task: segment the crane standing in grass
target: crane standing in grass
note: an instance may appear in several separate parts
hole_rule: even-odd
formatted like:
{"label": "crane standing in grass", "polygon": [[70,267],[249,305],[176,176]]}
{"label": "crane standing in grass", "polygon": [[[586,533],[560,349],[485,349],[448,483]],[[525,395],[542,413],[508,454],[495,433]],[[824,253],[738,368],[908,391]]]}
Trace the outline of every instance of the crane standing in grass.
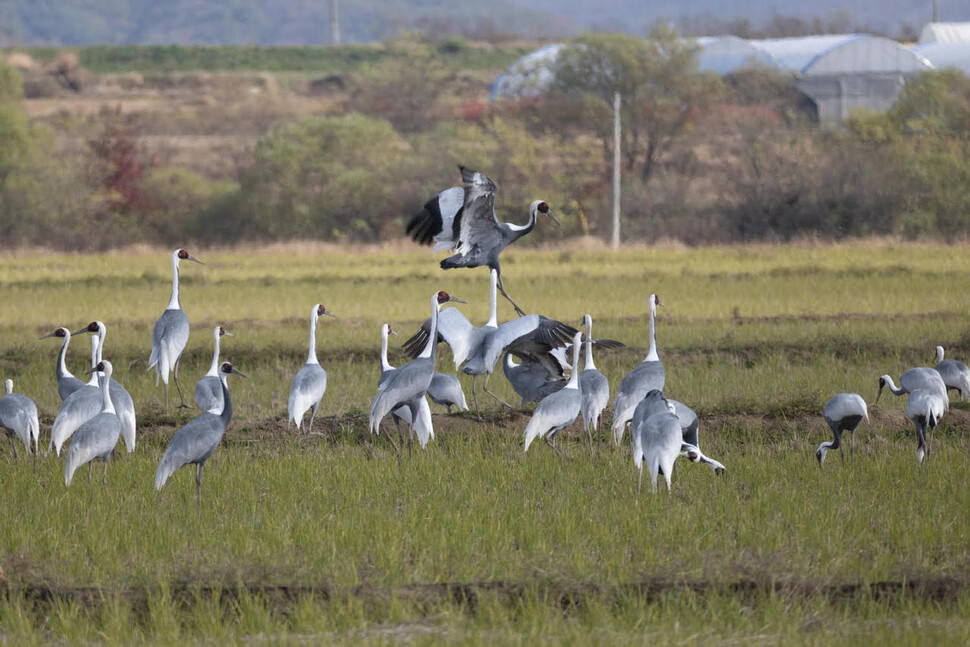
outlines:
{"label": "crane standing in grass", "polygon": [[153,329],[152,346],[149,362],[149,370],[155,367],[156,387],[160,377],[164,385],[166,410],[169,405],[168,382],[170,373],[174,374],[174,381],[181,400],[180,407],[187,407],[178,382],[179,361],[188,341],[190,328],[188,318],[181,308],[179,294],[179,264],[181,260],[188,260],[204,265],[202,261],[190,255],[183,249],[178,249],[172,252],[171,259],[173,276],[171,297],[166,309],[156,322]]}
{"label": "crane standing in grass", "polygon": [[13,392],[13,383],[12,379],[5,379],[5,386],[6,394],[0,398],[0,428],[5,429],[11,443],[15,458],[18,457],[15,437],[21,440],[25,446],[28,454],[39,454],[39,422],[36,404],[27,396]]}
{"label": "crane standing in grass", "polygon": [[70,486],[74,474],[78,468],[100,458],[104,464],[103,484],[107,487],[107,464],[121,434],[121,422],[116,414],[109,391],[110,381],[113,369],[110,361],[104,360],[95,367],[94,371],[100,373],[98,378],[101,395],[101,411],[96,415],[85,422],[76,430],[71,439],[71,443],[66,453],[65,466],[65,485]]}
{"label": "crane standing in grass", "polygon": [[216,326],[213,331],[214,343],[214,350],[213,359],[207,374],[197,382],[195,389],[195,401],[202,411],[221,411],[223,406],[222,389],[220,374],[220,337],[225,336],[234,336],[222,326]]}
{"label": "crane standing in grass", "polygon": [[315,304],[311,310],[309,347],[306,364],[293,376],[288,402],[288,421],[292,421],[302,431],[302,422],[307,410],[312,408],[307,434],[312,433],[312,426],[315,415],[327,386],[327,373],[319,363],[316,352],[316,335],[317,321],[319,317],[325,315],[336,318],[334,314],[326,309],[322,304]]}

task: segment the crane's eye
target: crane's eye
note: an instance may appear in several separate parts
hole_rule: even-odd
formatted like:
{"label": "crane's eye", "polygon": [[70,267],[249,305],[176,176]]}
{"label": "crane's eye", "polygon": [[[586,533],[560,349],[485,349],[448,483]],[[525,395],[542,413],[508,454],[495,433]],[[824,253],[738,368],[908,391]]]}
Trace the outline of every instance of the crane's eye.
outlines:
{"label": "crane's eye", "polygon": [[322,304],[318,306],[317,312],[318,316],[323,316],[326,310],[324,306]]}
{"label": "crane's eye", "polygon": [[224,373],[231,373],[232,371],[232,366],[230,363],[226,362],[222,364],[221,368]]}
{"label": "crane's eye", "polygon": [[93,332],[97,332],[99,331],[99,327],[97,322],[91,322],[88,327],[88,331]]}
{"label": "crane's eye", "polygon": [[538,206],[538,210],[542,213],[547,213],[549,209],[548,204],[545,202],[541,202]]}
{"label": "crane's eye", "polygon": [[104,364],[103,362],[99,362],[97,366],[97,370],[100,371],[104,371]]}
{"label": "crane's eye", "polygon": [[189,255],[186,250],[182,249],[181,248],[178,252],[178,257],[183,260],[188,258],[190,256]]}
{"label": "crane's eye", "polygon": [[437,297],[438,302],[441,303],[447,302],[450,298],[447,292],[443,291],[439,291]]}
{"label": "crane's eye", "polygon": [[885,386],[886,384],[885,380],[884,378],[880,378],[879,381],[879,387],[881,388]]}
{"label": "crane's eye", "polygon": [[654,295],[655,304],[659,304],[661,300],[660,299],[659,295],[654,294],[656,295]]}
{"label": "crane's eye", "polygon": [[65,337],[67,330],[63,328],[59,328],[54,334],[58,337]]}

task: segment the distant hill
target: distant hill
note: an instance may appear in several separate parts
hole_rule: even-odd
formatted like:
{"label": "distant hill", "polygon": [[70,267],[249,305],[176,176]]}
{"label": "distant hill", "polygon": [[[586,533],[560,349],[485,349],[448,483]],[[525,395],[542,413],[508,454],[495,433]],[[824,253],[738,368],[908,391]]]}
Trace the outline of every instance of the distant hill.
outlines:
{"label": "distant hill", "polygon": [[[906,25],[917,31],[931,16],[931,0],[855,0],[848,15],[845,0],[817,0],[812,3],[786,3],[775,0],[504,0],[479,1],[461,0],[338,0],[342,43],[363,43],[385,40],[405,30],[415,29],[441,36],[459,36],[492,40],[507,36],[542,39],[560,38],[588,29],[620,30],[642,35],[658,19],[688,27],[719,27],[719,22],[741,17],[755,27],[769,23],[775,15],[811,17],[839,15],[841,24],[896,35]],[[329,0],[85,0],[0,0],[0,46],[22,45],[79,46],[99,44],[215,44],[306,45],[330,43]],[[939,0],[942,20],[970,20],[970,3],[965,0]]]}

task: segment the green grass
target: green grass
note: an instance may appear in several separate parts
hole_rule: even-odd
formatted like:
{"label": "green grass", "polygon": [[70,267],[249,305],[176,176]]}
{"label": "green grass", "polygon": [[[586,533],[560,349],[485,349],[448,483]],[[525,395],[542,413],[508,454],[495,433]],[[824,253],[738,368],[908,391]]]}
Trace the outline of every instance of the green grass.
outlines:
{"label": "green grass", "polygon": [[[667,372],[666,392],[702,413],[701,446],[729,468],[726,478],[680,460],[671,495],[638,494],[630,452],[601,437],[591,453],[579,429],[562,434],[563,461],[540,443],[524,455],[520,440],[529,413],[507,414],[485,399],[486,419],[436,415],[437,439],[401,464],[384,440],[368,438],[365,420],[378,375],[379,325],[387,320],[405,336],[427,316],[429,295],[439,287],[470,301],[462,308],[474,323],[487,318],[486,270],[442,272],[427,252],[305,246],[241,251],[189,250],[208,265],[182,265],[182,303],[194,327],[181,375],[188,396],[210,362],[212,325],[223,324],[237,336],[223,339],[223,356],[251,376],[231,383],[237,413],[221,447],[205,469],[202,507],[196,506],[193,470],[180,470],[158,494],[152,488],[153,471],[174,430],[195,412],[160,408],[161,391],[145,371],[152,325],[169,299],[168,251],[85,256],[18,253],[0,259],[0,283],[6,307],[0,310],[0,372],[38,402],[44,445],[58,404],[53,372],[58,342],[36,338],[62,324],[76,330],[97,317],[109,327],[105,353],[135,400],[141,433],[135,453],[116,452],[103,488],[98,464],[90,480],[82,469],[65,489],[62,458],[13,461],[7,445],[0,455],[4,523],[0,527],[0,639],[18,643],[240,641],[261,635],[282,642],[494,644],[512,642],[686,643],[735,641],[806,644],[884,641],[965,643],[970,635],[968,616],[970,496],[964,484],[970,461],[967,406],[955,403],[937,433],[938,447],[920,470],[903,399],[885,395],[857,435],[855,464],[843,468],[832,454],[820,472],[813,449],[829,436],[819,415],[826,398],[839,391],[859,391],[871,404],[879,375],[929,363],[936,343],[960,359],[970,352],[966,322],[970,258],[963,247],[861,245],[590,251],[510,249],[503,265],[507,287],[520,305],[577,324],[584,311],[595,317],[595,335],[623,340],[629,347],[597,356],[614,389],[647,347],[646,297],[655,291],[666,304],[658,316],[659,347]],[[330,378],[316,427],[326,435],[303,439],[282,424],[290,379],[305,359],[309,308],[319,300],[340,317],[320,321],[317,350]],[[89,347],[86,335],[72,342],[69,364],[79,374]],[[512,398],[500,374],[491,385]],[[440,369],[451,371],[450,353],[443,351]]]}

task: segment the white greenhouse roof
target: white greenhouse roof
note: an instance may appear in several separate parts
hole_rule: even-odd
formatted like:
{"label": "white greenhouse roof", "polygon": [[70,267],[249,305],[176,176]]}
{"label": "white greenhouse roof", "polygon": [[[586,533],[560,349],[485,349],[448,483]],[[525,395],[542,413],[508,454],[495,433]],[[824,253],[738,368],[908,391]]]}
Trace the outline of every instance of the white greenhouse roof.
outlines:
{"label": "white greenhouse roof", "polygon": [[929,61],[935,69],[957,68],[970,77],[970,43],[944,42],[932,42],[915,46],[913,50]]}
{"label": "white greenhouse roof", "polygon": [[558,43],[542,47],[520,58],[494,80],[490,87],[489,94],[491,101],[503,96],[527,97],[541,94],[553,80],[551,68],[564,44]]}
{"label": "white greenhouse roof", "polygon": [[933,42],[948,43],[970,43],[970,22],[948,23],[927,23],[922,30],[919,37],[919,44],[924,44]]}

